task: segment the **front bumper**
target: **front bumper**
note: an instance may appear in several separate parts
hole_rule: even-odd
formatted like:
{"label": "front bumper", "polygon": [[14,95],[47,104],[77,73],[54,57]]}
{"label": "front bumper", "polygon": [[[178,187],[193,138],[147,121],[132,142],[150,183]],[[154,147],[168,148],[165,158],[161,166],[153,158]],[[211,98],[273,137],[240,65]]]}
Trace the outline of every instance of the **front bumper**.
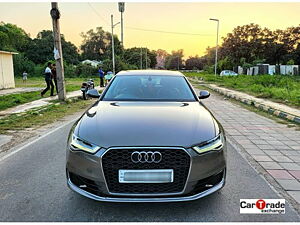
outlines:
{"label": "front bumper", "polygon": [[67,183],[69,188],[74,191],[84,196],[97,201],[112,202],[170,202],[189,201],[196,200],[202,198],[215,192],[221,189],[225,184],[225,172],[223,177],[220,183],[209,189],[200,193],[194,195],[188,196],[166,197],[146,198],[136,198],[132,197],[128,198],[108,197],[102,197],[88,192],[80,188],[73,184],[69,178],[68,179]]}
{"label": "front bumper", "polygon": [[[146,195],[124,194],[120,195],[110,192],[107,186],[101,163],[102,161],[102,157],[108,150],[105,149],[101,150],[94,155],[89,154],[82,152],[78,152],[67,150],[67,183],[70,189],[84,196],[98,201],[117,202],[166,202],[189,201],[198,199],[213,193],[221,189],[225,185],[226,169],[226,145],[224,145],[223,149],[218,152],[211,152],[206,154],[200,155],[191,149],[183,149],[188,153],[191,158],[190,169],[183,192],[168,194],[169,193],[153,195],[154,194]],[[101,191],[100,193],[96,193],[87,189],[83,188],[71,179],[70,174],[74,174],[90,181],[93,181]],[[197,184],[214,176],[218,173],[218,179],[216,179],[210,187],[197,189]]]}

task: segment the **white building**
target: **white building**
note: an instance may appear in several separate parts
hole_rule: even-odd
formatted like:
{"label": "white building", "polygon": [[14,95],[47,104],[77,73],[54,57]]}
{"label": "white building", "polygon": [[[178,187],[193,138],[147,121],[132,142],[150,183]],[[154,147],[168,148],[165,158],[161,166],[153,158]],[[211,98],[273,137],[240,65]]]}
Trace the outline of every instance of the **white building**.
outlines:
{"label": "white building", "polygon": [[103,63],[101,61],[91,60],[87,60],[89,59],[82,61],[81,63],[85,64],[89,64],[95,67],[97,67]]}
{"label": "white building", "polygon": [[13,88],[15,88],[14,72],[13,67],[13,54],[17,54],[18,53],[4,51],[0,51],[0,89]]}

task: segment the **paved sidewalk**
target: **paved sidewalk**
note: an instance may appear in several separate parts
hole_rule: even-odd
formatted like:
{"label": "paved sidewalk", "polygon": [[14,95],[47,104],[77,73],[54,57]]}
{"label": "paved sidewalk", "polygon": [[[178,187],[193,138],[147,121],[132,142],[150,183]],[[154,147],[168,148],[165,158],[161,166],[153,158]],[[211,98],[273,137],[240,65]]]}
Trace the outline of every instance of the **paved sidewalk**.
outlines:
{"label": "paved sidewalk", "polygon": [[[44,106],[50,104],[50,101],[58,99],[58,95],[50,97],[45,98],[41,98],[41,99],[30,102],[14,107],[6,109],[7,110],[0,111],[0,116],[4,116],[16,113],[20,113],[38,107]],[[77,97],[82,95],[81,89],[77,91],[69,92],[67,94],[67,98],[72,98]],[[97,90],[102,90],[105,88],[96,87]]]}
{"label": "paved sidewalk", "polygon": [[295,108],[290,107],[286,105],[274,102],[268,100],[255,97],[245,93],[218,86],[219,85],[205,83],[196,79],[191,79],[191,80],[207,87],[215,91],[228,97],[233,98],[249,105],[252,105],[271,114],[300,124],[300,110]]}
{"label": "paved sidewalk", "polygon": [[28,92],[39,91],[43,89],[44,88],[30,87],[23,87],[21,88],[16,88],[8,89],[4,89],[0,90],[0,96],[12,94],[14,94]]}
{"label": "paved sidewalk", "polygon": [[[220,95],[212,93],[208,99],[203,100],[203,103],[213,112],[216,117],[222,124],[228,137],[232,139],[248,153],[253,159],[259,163],[262,168],[277,181],[280,186],[293,198],[300,204],[300,131],[298,131],[294,128],[288,128],[285,124],[280,124],[268,118],[259,115],[240,106],[227,101]],[[258,191],[258,198],[259,196],[259,189]]]}

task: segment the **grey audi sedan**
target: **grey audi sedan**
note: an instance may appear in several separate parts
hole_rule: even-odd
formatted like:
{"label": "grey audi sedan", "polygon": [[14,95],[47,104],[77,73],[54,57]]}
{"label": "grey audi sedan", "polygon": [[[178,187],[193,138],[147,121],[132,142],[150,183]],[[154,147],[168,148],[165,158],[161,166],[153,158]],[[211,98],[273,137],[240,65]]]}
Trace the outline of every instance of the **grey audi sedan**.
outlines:
{"label": "grey audi sedan", "polygon": [[114,77],[101,95],[95,89],[88,91],[88,95],[98,99],[73,126],[68,139],[66,169],[68,186],[76,192],[89,198],[100,201],[123,202],[166,202],[195,200],[215,192],[222,188],[225,184],[226,166],[226,141],[223,128],[208,109],[202,104],[201,100],[210,96],[209,92],[201,90],[198,96],[184,75],[180,72],[156,70],[137,70],[133,71],[121,71]]}

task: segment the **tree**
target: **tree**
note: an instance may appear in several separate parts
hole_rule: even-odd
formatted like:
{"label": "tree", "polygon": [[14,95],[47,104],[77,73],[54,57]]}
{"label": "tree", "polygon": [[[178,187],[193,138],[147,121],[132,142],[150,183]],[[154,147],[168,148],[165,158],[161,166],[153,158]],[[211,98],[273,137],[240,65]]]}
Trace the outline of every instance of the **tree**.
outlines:
{"label": "tree", "polygon": [[244,58],[247,62],[251,64],[255,64],[258,60],[266,62],[264,63],[275,64],[286,63],[290,60],[296,57],[295,53],[296,49],[300,42],[300,26],[296,27],[290,27],[285,30],[278,30],[272,31],[266,28],[262,28],[256,24],[247,24],[249,25],[239,26],[234,29],[232,33],[228,33],[226,37],[223,39],[223,43],[220,49],[220,60],[228,56],[234,65],[238,65],[241,58]]}
{"label": "tree", "polygon": [[15,75],[17,75],[21,76],[24,71],[26,71],[31,77],[34,73],[34,70],[35,64],[31,61],[25,56],[24,57],[24,53],[20,53],[18,54],[13,56],[13,58],[14,64],[13,62],[14,71]]}
{"label": "tree", "polygon": [[124,52],[124,61],[128,64],[134,65],[138,68],[140,68],[141,51],[141,48],[134,47],[134,48],[125,49]]}
{"label": "tree", "polygon": [[300,44],[298,44],[298,45],[294,52],[294,57],[293,58],[295,59],[295,63],[296,65],[300,65]]}
{"label": "tree", "polygon": [[[80,48],[82,52],[82,59],[99,60],[111,59],[112,55],[111,38],[111,33],[104,31],[102,27],[97,27],[95,31],[92,29],[85,33],[80,33],[84,40]],[[114,36],[114,40],[115,54],[118,56],[122,56],[123,52],[123,48],[120,41],[119,40],[115,34]]]}
{"label": "tree", "polygon": [[234,66],[231,59],[228,56],[224,58],[219,60],[218,63],[217,68],[219,72],[223,70],[232,70]]}
{"label": "tree", "polygon": [[23,29],[18,27],[15,25],[8,23],[1,22],[0,25],[0,50],[14,51],[21,52],[25,51],[27,48],[28,44],[31,40],[29,36]]}
{"label": "tree", "polygon": [[[54,59],[53,48],[54,39],[53,38],[53,32],[49,30],[42,30],[44,31],[39,32],[36,38],[31,41],[27,50],[25,53],[27,57],[35,63],[38,64],[44,63],[46,62]],[[73,44],[72,43],[65,40],[64,35],[61,35],[62,48],[63,52],[63,57],[66,62],[71,64],[75,64],[79,63],[79,55],[77,47]]]}
{"label": "tree", "polygon": [[236,66],[239,62],[240,58],[245,58],[247,62],[251,62],[257,58],[263,58],[264,49],[264,45],[266,41],[266,36],[270,35],[270,31],[266,28],[262,29],[259,25],[251,23],[251,24],[235,27],[232,33],[228,33],[226,37],[223,39],[223,43],[220,49],[221,55],[228,56],[233,62]]}
{"label": "tree", "polygon": [[[118,56],[116,56],[115,61],[115,65],[116,73],[122,70],[134,70],[139,68],[135,65],[128,64],[122,61],[122,59]],[[104,71],[112,71],[112,60],[110,59],[106,59],[102,61],[104,62],[103,63],[102,67]]]}
{"label": "tree", "polygon": [[[143,48],[133,47],[134,48],[129,48],[124,50],[124,54],[123,56],[125,63],[133,65],[135,65],[136,68],[140,68],[141,66],[141,52],[142,54],[142,67],[145,68],[146,66],[145,58],[146,56],[146,50],[147,52],[147,63],[148,67],[153,68],[155,68],[156,62],[157,64],[156,57],[156,52],[154,51],[152,51],[147,48]],[[141,50],[142,48],[142,52]]]}
{"label": "tree", "polygon": [[204,59],[200,57],[197,55],[193,57],[191,55],[185,62],[185,68],[189,70],[193,70],[195,69],[202,70],[204,66]]}
{"label": "tree", "polygon": [[151,52],[147,47],[148,66],[151,68],[155,68],[155,67],[157,63],[157,56],[156,51],[152,50]]}
{"label": "tree", "polygon": [[[214,47],[209,47],[209,45],[206,49],[206,54],[203,58],[203,59],[205,63],[205,64],[209,65],[213,65],[215,64],[215,60],[216,48]],[[221,54],[219,54],[218,58],[220,59],[222,58]]]}
{"label": "tree", "polygon": [[172,50],[172,54],[167,56],[166,58],[166,62],[165,65],[167,69],[180,69],[183,65],[183,49],[179,49],[181,50],[173,51]]}

